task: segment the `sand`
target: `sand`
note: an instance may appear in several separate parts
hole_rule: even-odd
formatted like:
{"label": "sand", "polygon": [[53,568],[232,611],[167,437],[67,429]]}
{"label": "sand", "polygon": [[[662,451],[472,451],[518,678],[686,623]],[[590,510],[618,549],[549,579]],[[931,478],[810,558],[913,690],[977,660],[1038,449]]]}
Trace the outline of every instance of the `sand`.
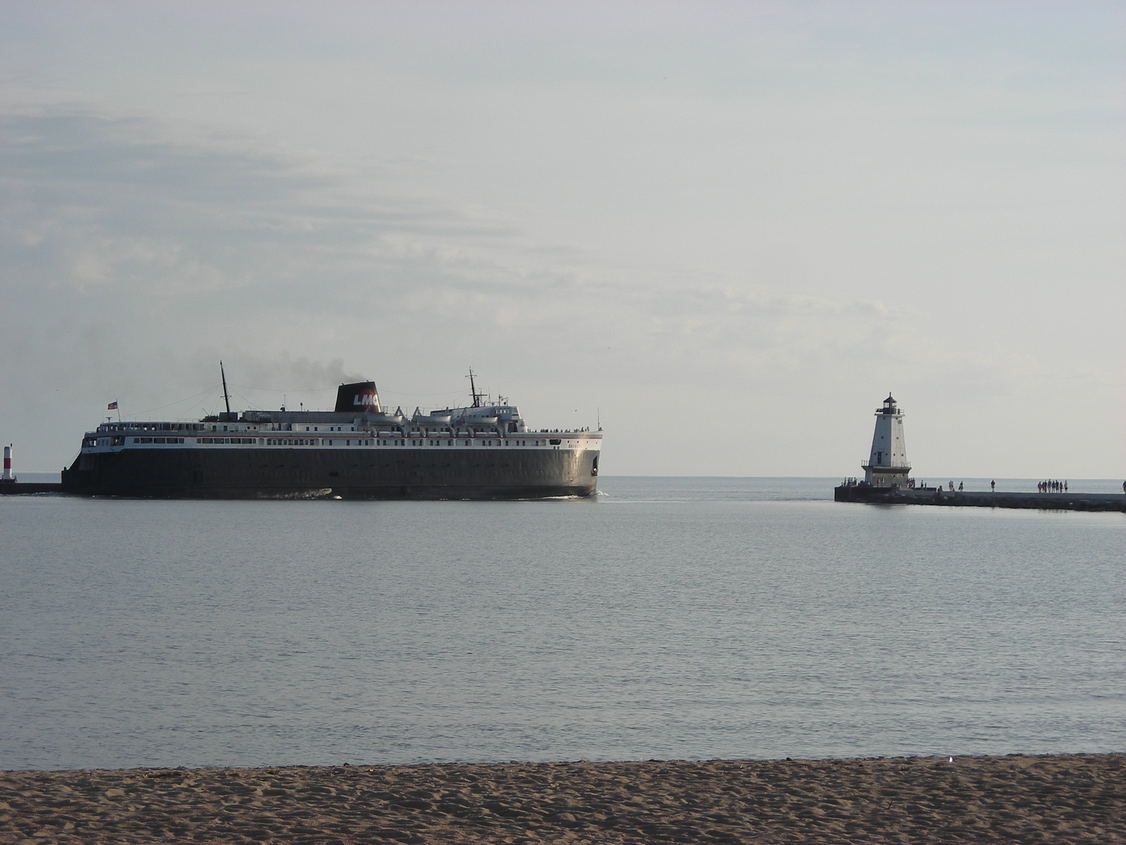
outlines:
{"label": "sand", "polygon": [[0,842],[220,842],[597,843],[1100,842],[1126,842],[1126,754],[944,758],[889,758],[817,761],[674,761],[468,765],[289,767],[246,769],[160,769],[0,772]]}

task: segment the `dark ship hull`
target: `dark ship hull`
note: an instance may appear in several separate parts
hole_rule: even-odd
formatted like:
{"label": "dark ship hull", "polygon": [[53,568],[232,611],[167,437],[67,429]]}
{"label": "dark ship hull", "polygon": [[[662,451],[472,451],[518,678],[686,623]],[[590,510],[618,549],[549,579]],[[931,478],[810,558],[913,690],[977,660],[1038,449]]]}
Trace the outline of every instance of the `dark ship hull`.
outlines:
{"label": "dark ship hull", "polygon": [[404,448],[357,453],[318,448],[222,450],[166,449],[82,455],[62,475],[62,491],[79,494],[166,498],[275,498],[336,497],[350,499],[506,499],[589,496],[596,492],[598,452],[509,448],[440,451],[441,446],[421,449]]}

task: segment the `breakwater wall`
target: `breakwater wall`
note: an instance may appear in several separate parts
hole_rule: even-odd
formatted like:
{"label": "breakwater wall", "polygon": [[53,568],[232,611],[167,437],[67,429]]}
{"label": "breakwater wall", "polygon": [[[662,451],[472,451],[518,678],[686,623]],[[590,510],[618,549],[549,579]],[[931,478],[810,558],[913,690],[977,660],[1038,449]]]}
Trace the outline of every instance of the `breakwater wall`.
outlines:
{"label": "breakwater wall", "polygon": [[899,504],[962,507],[981,507],[1087,511],[1113,511],[1126,512],[1126,494],[1108,493],[1061,493],[983,492],[950,491],[939,488],[886,488],[855,484],[842,484],[834,489],[834,500],[840,502],[855,502],[886,505]]}
{"label": "breakwater wall", "polygon": [[40,483],[34,482],[0,481],[0,495],[7,494],[62,493],[63,491],[61,482],[44,482]]}

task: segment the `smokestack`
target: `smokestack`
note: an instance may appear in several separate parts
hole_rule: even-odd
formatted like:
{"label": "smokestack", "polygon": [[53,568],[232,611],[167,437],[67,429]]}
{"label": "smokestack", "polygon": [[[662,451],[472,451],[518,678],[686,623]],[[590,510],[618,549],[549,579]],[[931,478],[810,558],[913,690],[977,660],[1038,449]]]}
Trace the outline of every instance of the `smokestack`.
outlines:
{"label": "smokestack", "polygon": [[339,385],[338,394],[335,409],[336,413],[381,413],[382,409],[380,405],[375,383],[371,381]]}

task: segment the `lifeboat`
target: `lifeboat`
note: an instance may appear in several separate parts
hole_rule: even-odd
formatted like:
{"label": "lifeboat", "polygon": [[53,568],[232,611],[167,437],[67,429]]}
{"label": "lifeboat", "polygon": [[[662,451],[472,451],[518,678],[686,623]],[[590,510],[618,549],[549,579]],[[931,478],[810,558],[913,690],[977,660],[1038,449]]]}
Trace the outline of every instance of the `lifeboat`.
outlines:
{"label": "lifeboat", "polygon": [[429,414],[423,414],[417,407],[411,417],[411,426],[421,430],[432,430],[449,429],[451,424],[451,413],[446,413],[436,412]]}

